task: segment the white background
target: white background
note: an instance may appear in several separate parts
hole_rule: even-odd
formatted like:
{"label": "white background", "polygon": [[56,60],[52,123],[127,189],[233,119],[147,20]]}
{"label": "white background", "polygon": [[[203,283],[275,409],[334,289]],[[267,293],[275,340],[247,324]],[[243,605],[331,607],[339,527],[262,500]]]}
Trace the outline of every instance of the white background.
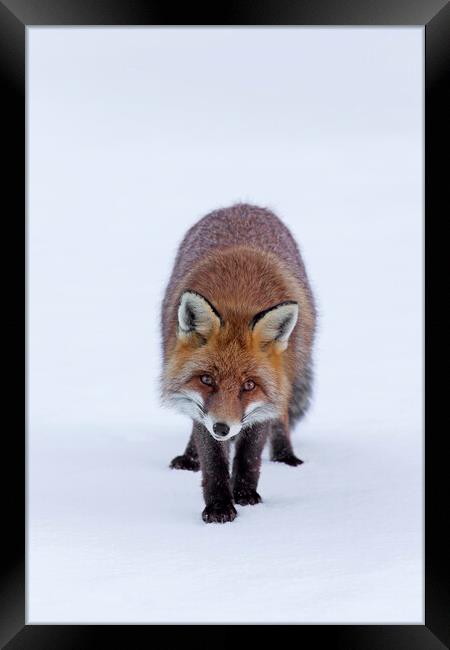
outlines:
{"label": "white background", "polygon": [[[28,29],[28,622],[421,622],[423,618],[422,273],[422,209],[423,29],[241,28],[229,29]],[[158,393],[160,367],[159,309],[177,246],[187,228],[208,211],[240,200],[267,206],[283,218],[299,242],[317,299],[320,321],[315,355],[316,381],[314,407],[293,435],[295,451],[306,461],[299,469],[269,463],[266,450],[259,487],[265,503],[241,509],[234,524],[204,525],[199,474],[168,470],[169,459],[183,450],[190,430],[189,421],[160,407]]]}

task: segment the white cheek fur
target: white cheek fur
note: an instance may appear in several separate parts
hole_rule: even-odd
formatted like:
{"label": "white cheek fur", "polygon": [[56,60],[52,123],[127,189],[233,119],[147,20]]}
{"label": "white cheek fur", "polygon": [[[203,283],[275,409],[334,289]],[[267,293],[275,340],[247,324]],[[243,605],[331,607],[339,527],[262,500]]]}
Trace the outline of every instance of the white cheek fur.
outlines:
{"label": "white cheek fur", "polygon": [[254,409],[261,407],[264,405],[264,402],[260,401],[253,401],[255,402],[250,402],[250,403],[245,410],[244,415],[245,417],[251,413]]}
{"label": "white cheek fur", "polygon": [[255,401],[248,406],[245,412],[242,422],[243,426],[249,426],[253,424],[265,422],[279,417],[278,413],[275,407],[265,402],[259,401]]}
{"label": "white cheek fur", "polygon": [[183,390],[182,393],[188,397],[189,397],[198,404],[200,404],[203,408],[204,404],[204,401],[202,395],[196,391],[192,390]]}
{"label": "white cheek fur", "polygon": [[176,393],[170,397],[169,402],[177,411],[190,417],[194,420],[201,422],[203,421],[204,415],[203,409],[204,401],[201,395],[195,391],[191,390],[183,390],[177,393]]}

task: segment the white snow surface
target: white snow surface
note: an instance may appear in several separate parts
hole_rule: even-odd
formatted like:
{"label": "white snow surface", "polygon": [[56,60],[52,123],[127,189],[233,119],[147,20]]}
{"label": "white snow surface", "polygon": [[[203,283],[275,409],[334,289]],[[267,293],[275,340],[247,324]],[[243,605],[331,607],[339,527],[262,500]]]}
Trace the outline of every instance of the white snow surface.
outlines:
{"label": "white snow surface", "polygon": [[[423,621],[423,300],[422,29],[54,29],[28,29],[28,256],[27,623],[57,623],[419,623]],[[299,242],[318,302],[319,322],[315,359],[316,384],[312,409],[293,434],[294,451],[306,462],[297,469],[270,462],[265,449],[259,489],[264,501],[256,506],[241,507],[233,524],[203,524],[200,474],[168,469],[169,460],[183,451],[190,432],[189,420],[162,408],[157,394],[160,370],[159,307],[177,246],[187,228],[206,212],[242,200],[270,207],[283,218]]]}

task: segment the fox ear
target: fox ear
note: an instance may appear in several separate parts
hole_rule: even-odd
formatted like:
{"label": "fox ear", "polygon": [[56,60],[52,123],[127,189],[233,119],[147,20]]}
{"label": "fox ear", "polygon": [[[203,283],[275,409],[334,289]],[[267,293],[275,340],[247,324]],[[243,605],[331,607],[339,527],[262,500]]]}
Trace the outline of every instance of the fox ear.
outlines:
{"label": "fox ear", "polygon": [[208,300],[196,292],[188,290],[182,294],[178,310],[178,336],[185,336],[191,333],[196,333],[207,339],[213,330],[220,327],[222,320],[218,312]]}
{"label": "fox ear", "polygon": [[280,352],[287,348],[289,338],[294,328],[298,318],[298,303],[291,301],[286,301],[260,312],[255,315],[252,320],[250,326],[255,336],[259,338],[262,346],[273,343]]}

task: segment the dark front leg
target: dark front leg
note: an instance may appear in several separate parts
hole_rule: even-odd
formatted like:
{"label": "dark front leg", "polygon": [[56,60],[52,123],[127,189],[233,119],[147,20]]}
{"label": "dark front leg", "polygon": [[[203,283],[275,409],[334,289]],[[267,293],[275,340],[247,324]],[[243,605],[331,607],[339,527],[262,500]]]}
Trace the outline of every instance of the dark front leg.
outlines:
{"label": "dark front leg", "polygon": [[206,506],[202,514],[203,521],[208,522],[224,523],[233,520],[237,514],[232,502],[228,464],[229,443],[216,441],[210,434],[206,428],[196,423],[194,427],[194,440],[198,452],[202,474],[202,486]]}
{"label": "dark front leg", "polygon": [[262,452],[267,438],[269,427],[269,423],[255,424],[252,428],[245,430],[240,434],[236,443],[236,450],[233,464],[232,485],[233,495],[235,503],[242,505],[253,505],[261,502],[261,498],[256,490],[260,474],[261,458]]}
{"label": "dark front leg", "polygon": [[197,451],[194,438],[194,424],[192,432],[185,450],[183,454],[174,458],[170,463],[170,467],[176,469],[180,469],[194,471],[194,472],[199,471],[200,465]]}
{"label": "dark front leg", "polygon": [[292,466],[296,466],[302,464],[302,460],[295,456],[289,436],[287,425],[281,420],[275,420],[271,426],[271,460],[284,463]]}

